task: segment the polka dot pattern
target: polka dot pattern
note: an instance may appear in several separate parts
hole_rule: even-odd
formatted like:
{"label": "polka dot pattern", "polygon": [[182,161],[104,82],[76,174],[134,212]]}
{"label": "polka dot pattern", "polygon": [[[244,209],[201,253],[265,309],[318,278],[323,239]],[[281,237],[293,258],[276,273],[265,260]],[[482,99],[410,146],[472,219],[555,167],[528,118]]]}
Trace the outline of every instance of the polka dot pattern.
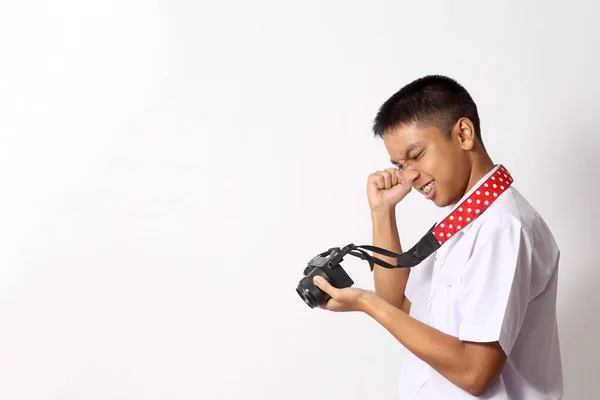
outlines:
{"label": "polka dot pattern", "polygon": [[[489,178],[467,198],[448,216],[439,224],[434,228],[433,233],[438,241],[442,244],[456,234],[466,225],[478,216],[502,194],[513,183],[513,178],[503,165],[500,166]],[[454,221],[466,221],[461,225],[451,223]]]}

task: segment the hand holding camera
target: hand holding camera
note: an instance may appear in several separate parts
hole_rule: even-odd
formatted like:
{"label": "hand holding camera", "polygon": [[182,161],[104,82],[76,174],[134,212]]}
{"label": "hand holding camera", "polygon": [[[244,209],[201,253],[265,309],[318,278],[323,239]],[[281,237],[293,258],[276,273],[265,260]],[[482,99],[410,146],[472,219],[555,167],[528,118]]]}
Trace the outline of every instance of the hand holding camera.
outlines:
{"label": "hand holding camera", "polygon": [[325,304],[320,307],[329,311],[339,312],[360,311],[366,310],[367,296],[376,294],[373,291],[359,288],[346,288],[343,290],[335,287],[326,280],[319,276],[317,276],[314,281],[315,285],[322,291],[327,294],[330,298]]}
{"label": "hand holding camera", "polygon": [[304,273],[305,277],[298,284],[296,291],[308,306],[312,308],[319,307],[331,311],[360,311],[366,308],[366,296],[374,293],[373,291],[350,287],[355,284],[340,264],[346,254],[368,260],[372,267],[374,259],[361,249],[365,246],[357,246],[350,244],[342,248],[333,248],[314,257],[309,261]]}

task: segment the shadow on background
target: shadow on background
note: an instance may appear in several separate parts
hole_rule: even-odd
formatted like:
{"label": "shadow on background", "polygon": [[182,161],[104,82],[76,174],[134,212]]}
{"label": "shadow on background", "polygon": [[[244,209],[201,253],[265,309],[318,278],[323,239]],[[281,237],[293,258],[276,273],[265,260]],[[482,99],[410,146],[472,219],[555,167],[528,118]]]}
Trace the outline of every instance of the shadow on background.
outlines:
{"label": "shadow on background", "polygon": [[[600,344],[598,340],[598,333],[600,329],[600,296],[597,283],[600,279],[600,272],[595,264],[588,275],[577,278],[578,288],[576,296],[561,301],[566,304],[562,307],[563,311],[560,316],[559,325],[565,384],[565,399],[600,399],[600,386],[598,382],[598,370],[600,366]],[[566,274],[569,266],[563,263],[563,275]]]}
{"label": "shadow on background", "polygon": [[[600,328],[600,262],[598,262],[598,251],[600,247],[600,221],[597,202],[600,198],[600,190],[597,185],[598,174],[600,170],[600,146],[593,142],[577,143],[569,140],[574,138],[566,138],[562,154],[555,154],[556,171],[546,174],[551,184],[558,188],[557,192],[560,208],[556,211],[559,215],[550,216],[556,226],[552,227],[561,251],[558,303],[559,327],[565,386],[565,399],[600,399],[600,387],[597,374],[600,367],[600,344],[597,339]],[[590,137],[588,132],[574,137]],[[600,135],[600,127],[594,130]]]}

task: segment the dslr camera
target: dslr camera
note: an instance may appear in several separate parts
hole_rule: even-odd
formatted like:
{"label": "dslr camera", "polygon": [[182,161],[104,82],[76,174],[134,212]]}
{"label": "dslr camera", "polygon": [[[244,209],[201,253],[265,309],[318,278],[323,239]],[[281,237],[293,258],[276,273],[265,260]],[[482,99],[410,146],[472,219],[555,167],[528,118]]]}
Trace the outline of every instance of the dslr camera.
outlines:
{"label": "dslr camera", "polygon": [[308,263],[304,271],[304,276],[298,284],[296,291],[308,306],[312,308],[319,307],[327,302],[330,298],[330,296],[317,287],[312,280],[315,276],[320,275],[333,286],[337,288],[344,288],[352,286],[354,282],[339,263],[343,260],[343,256],[350,250],[350,244],[347,249],[333,248],[312,258]]}
{"label": "dslr camera", "polygon": [[[388,269],[401,268],[411,268],[417,265],[440,247],[440,244],[432,233],[433,226],[428,233],[412,248],[408,251],[400,254],[378,247],[370,245],[363,245],[357,246],[351,243],[342,248],[336,247],[319,254],[311,259],[304,271],[304,276],[298,284],[296,291],[308,306],[312,308],[319,307],[326,303],[331,297],[321,290],[313,283],[313,279],[316,275],[320,275],[334,287],[341,288],[350,287],[355,283],[339,264],[347,254],[368,261],[372,272],[376,264]],[[396,259],[397,264],[392,264],[370,255],[365,251],[370,251]]]}

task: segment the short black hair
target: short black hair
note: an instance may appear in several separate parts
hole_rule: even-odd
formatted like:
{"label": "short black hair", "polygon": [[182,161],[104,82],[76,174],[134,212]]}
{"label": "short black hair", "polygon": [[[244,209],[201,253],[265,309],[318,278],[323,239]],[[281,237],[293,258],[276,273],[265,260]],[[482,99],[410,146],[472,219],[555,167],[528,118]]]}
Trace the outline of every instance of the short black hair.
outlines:
{"label": "short black hair", "polygon": [[474,125],[476,136],[482,145],[479,116],[476,105],[471,96],[463,86],[453,79],[442,75],[429,75],[415,80],[403,87],[389,98],[380,108],[374,121],[373,130],[376,137],[383,137],[386,131],[405,124],[415,124],[423,127],[436,126],[449,136],[451,127],[461,118],[468,118]]}

